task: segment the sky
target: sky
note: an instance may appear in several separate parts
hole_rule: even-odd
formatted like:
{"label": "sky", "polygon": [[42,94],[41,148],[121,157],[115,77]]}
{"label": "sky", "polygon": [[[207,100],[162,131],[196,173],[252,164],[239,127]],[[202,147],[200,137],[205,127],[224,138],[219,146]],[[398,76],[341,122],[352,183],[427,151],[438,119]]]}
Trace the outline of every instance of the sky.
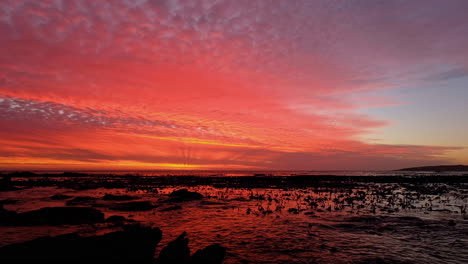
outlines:
{"label": "sky", "polygon": [[131,170],[184,169],[197,170],[384,170],[415,166],[468,163],[468,15],[468,0],[381,1],[349,0],[336,1],[230,0],[181,1],[169,0],[1,0],[0,6],[0,170]]}

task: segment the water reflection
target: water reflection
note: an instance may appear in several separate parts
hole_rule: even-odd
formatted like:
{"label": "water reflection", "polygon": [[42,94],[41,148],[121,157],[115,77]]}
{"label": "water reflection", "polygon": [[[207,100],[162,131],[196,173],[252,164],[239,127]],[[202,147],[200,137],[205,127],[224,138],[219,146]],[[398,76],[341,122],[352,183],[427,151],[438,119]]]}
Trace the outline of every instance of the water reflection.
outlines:
{"label": "water reflection", "polygon": [[[191,247],[194,251],[214,243],[220,243],[229,249],[225,263],[440,263],[464,263],[468,254],[468,248],[466,212],[467,200],[466,189],[442,184],[425,186],[410,184],[381,183],[377,184],[363,184],[337,188],[324,187],[304,188],[217,188],[210,186],[145,186],[137,188],[103,188],[79,190],[60,187],[38,187],[2,192],[2,200],[18,200],[3,205],[5,209],[23,212],[51,206],[64,206],[74,197],[90,197],[95,199],[84,199],[76,206],[90,206],[100,209],[106,216],[119,215],[152,226],[161,228],[164,234],[158,250],[186,230],[189,236]],[[66,226],[0,227],[0,245],[24,241],[46,235],[54,235],[77,231],[87,234],[103,233],[113,228],[109,224]],[[125,202],[103,199],[108,194],[117,195],[129,195],[137,201],[149,201],[155,209],[141,211],[126,211],[116,210],[114,205]],[[168,202],[168,195],[181,187],[202,194],[204,199],[181,202]],[[50,199],[54,195],[63,195],[63,200]]]}

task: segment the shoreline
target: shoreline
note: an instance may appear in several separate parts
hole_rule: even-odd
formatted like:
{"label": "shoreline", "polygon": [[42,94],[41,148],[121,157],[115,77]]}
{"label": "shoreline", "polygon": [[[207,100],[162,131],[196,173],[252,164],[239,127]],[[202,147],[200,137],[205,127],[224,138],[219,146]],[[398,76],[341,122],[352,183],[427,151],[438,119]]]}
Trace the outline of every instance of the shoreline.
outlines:
{"label": "shoreline", "polygon": [[400,176],[367,176],[307,175],[285,176],[232,176],[228,177],[220,176],[196,176],[192,175],[180,176],[148,176],[126,175],[99,175],[76,173],[48,174],[36,174],[28,172],[13,173],[0,176],[0,182],[4,188],[16,186],[23,187],[52,186],[65,186],[74,189],[117,188],[131,188],[181,186],[211,186],[221,188],[271,188],[275,189],[294,188],[320,187],[329,188],[351,188],[371,184],[403,184],[424,186],[433,184],[440,185],[460,185],[464,187],[468,182],[468,175],[422,175]]}

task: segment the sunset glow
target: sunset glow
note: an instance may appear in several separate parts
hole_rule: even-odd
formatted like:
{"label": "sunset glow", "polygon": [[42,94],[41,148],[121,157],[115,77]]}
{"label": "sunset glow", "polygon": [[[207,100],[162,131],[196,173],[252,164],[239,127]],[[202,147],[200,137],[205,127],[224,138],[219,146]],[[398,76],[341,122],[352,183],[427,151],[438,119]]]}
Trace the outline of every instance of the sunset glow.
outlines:
{"label": "sunset glow", "polygon": [[67,1],[3,0],[0,6],[0,170],[47,169],[109,170],[114,169],[259,169],[309,170],[388,169],[423,165],[468,163],[468,103],[468,1],[173,1],[165,0]]}

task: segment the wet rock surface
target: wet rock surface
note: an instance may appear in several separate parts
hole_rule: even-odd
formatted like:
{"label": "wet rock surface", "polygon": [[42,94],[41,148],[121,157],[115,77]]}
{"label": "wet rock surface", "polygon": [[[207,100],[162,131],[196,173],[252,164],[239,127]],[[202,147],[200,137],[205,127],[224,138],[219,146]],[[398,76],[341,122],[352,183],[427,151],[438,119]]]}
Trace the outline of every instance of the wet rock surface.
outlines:
{"label": "wet rock surface", "polygon": [[[94,177],[81,176],[64,180],[80,186],[83,181],[92,184],[99,182],[99,188],[95,190],[70,190],[60,177],[39,178],[13,178],[17,191],[1,193],[3,199],[19,200],[14,204],[4,204],[3,215],[48,206],[61,206],[74,197],[83,196],[95,197],[96,201],[88,206],[94,206],[109,216],[103,223],[87,225],[18,227],[4,226],[0,228],[0,245],[16,243],[51,234],[55,235],[78,231],[102,233],[102,229],[116,230],[133,220],[162,228],[171,239],[185,230],[190,234],[191,262],[195,257],[194,251],[203,248],[212,243],[221,243],[229,248],[225,264],[248,263],[273,263],[278,264],[301,263],[383,263],[413,263],[417,264],[436,263],[465,263],[467,254],[467,221],[468,181],[464,178],[422,177],[397,179],[397,183],[385,183],[396,179],[367,177],[368,182],[361,182],[359,177],[335,183],[332,176],[323,181],[299,177],[264,179],[245,178],[222,179],[202,177],[197,179],[188,177]],[[110,210],[113,206],[127,201],[103,200],[105,194],[134,196],[158,206],[156,210],[128,212]],[[203,199],[182,203],[165,202],[175,190],[185,189],[202,194]],[[49,198],[55,194],[65,194],[74,196],[64,200],[53,200]],[[163,240],[160,244],[164,247],[169,241]],[[230,188],[238,183],[241,188]],[[170,208],[176,211],[163,212]],[[251,188],[257,186],[261,189]]]}
{"label": "wet rock surface", "polygon": [[84,224],[99,223],[104,221],[104,214],[97,209],[85,207],[46,207],[40,209],[21,213],[17,213],[13,211],[4,210],[0,210],[0,225],[19,225],[19,226],[23,225],[27,226],[34,225],[77,225]]}
{"label": "wet rock surface", "polygon": [[122,216],[117,215],[113,215],[105,219],[105,222],[108,223],[114,223],[119,224],[129,222],[136,222],[136,221],[132,219],[128,219]]}
{"label": "wet rock surface", "polygon": [[0,191],[7,191],[16,190],[17,188],[13,185],[12,178],[10,175],[7,175],[0,178]]}
{"label": "wet rock surface", "polygon": [[72,196],[61,194],[56,194],[52,196],[49,198],[52,200],[64,200],[72,198]]}
{"label": "wet rock surface", "polygon": [[156,261],[157,264],[187,264],[190,259],[190,249],[188,245],[189,241],[187,237],[185,232],[178,237],[173,241],[169,242],[169,244],[163,248],[159,254],[159,256]]}
{"label": "wet rock surface", "polygon": [[0,205],[15,204],[19,201],[15,199],[3,199],[5,200],[0,200]]}
{"label": "wet rock surface", "polygon": [[9,222],[11,222],[12,217],[16,215],[16,212],[8,210],[5,209],[3,205],[4,204],[0,204],[0,225],[4,225]]}
{"label": "wet rock surface", "polygon": [[191,258],[190,263],[191,264],[218,264],[222,263],[225,257],[226,253],[226,248],[225,248],[218,244],[213,244],[195,252]]}
{"label": "wet rock surface", "polygon": [[118,231],[99,236],[83,237],[77,233],[73,233],[54,237],[45,237],[22,243],[5,246],[0,249],[0,263],[74,263],[78,264],[97,263],[153,263],[155,247],[161,239],[163,233],[157,228],[142,227],[134,224],[134,226],[126,226],[123,231]]}
{"label": "wet rock surface", "polygon": [[135,202],[130,202],[114,204],[115,205],[110,206],[110,209],[118,211],[146,211],[154,209],[156,207],[149,201],[133,201]]}
{"label": "wet rock surface", "polygon": [[173,241],[169,242],[167,246],[162,249],[156,262],[158,264],[222,264],[226,254],[226,248],[225,248],[218,244],[214,244],[206,247],[204,249],[198,250],[191,256],[190,255],[189,240],[186,236],[186,232],[183,233]]}
{"label": "wet rock surface", "polygon": [[179,190],[173,191],[169,196],[170,198],[165,202],[180,202],[197,200],[201,200],[203,197],[203,195],[197,192],[193,192],[186,189],[181,189]]}

